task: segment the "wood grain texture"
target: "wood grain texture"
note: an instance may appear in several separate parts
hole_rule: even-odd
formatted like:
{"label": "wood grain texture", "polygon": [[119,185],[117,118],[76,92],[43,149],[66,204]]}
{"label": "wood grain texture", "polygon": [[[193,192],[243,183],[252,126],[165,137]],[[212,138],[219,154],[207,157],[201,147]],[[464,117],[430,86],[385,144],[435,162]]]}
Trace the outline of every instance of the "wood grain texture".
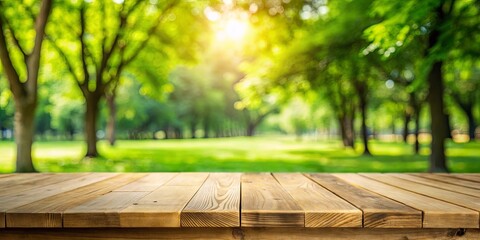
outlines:
{"label": "wood grain texture", "polygon": [[166,183],[178,174],[179,173],[150,173],[150,174],[119,188],[118,188],[113,191],[145,191],[149,192],[153,191]]}
{"label": "wood grain texture", "polygon": [[[34,174],[12,174],[0,179],[0,210],[0,231],[16,228],[24,228],[29,231],[34,227],[53,233],[59,228],[66,227],[74,232],[96,227],[101,231],[111,228],[138,228],[154,230],[163,227],[176,227],[164,231],[167,235],[174,232],[186,237],[194,233],[177,231],[181,227],[198,230],[207,239],[212,231],[220,236],[255,238],[255,234],[267,238],[271,235],[281,239],[291,229],[300,230],[290,234],[300,237],[329,232],[334,229],[341,236],[342,230],[359,229],[363,226],[376,232],[387,231],[391,233],[407,228],[422,228],[422,212],[424,230],[429,230],[429,234],[444,233],[446,227],[478,229],[480,224],[480,198],[476,178],[479,174],[430,174],[274,174],[203,173],[117,173]],[[278,229],[277,226],[289,226],[297,228]],[[227,227],[240,225],[241,229]],[[372,233],[364,235],[376,238]],[[411,238],[415,235],[403,235]],[[57,235],[57,239],[65,239]],[[50,231],[46,228],[55,228]]]}
{"label": "wood grain texture", "polygon": [[119,212],[119,216],[122,227],[181,227],[181,212],[207,178],[209,174],[207,173],[181,173],[159,188],[140,199],[126,208]]}
{"label": "wood grain texture", "polygon": [[68,227],[123,227],[121,220],[120,211],[145,196],[149,192],[111,192],[93,200],[67,210],[64,213],[63,226]]}
{"label": "wood grain texture", "polygon": [[60,194],[45,198],[35,202],[12,209],[7,211],[7,227],[62,227],[63,221],[62,215],[65,210],[69,209],[107,193],[121,186],[129,183],[145,175],[143,174],[122,174],[120,175],[108,173],[97,173],[89,175],[89,178],[96,181],[88,185]]}
{"label": "wood grain texture", "polygon": [[295,200],[305,213],[305,227],[362,227],[362,211],[352,205],[316,183],[299,173],[275,173],[274,176],[283,187]]}
{"label": "wood grain texture", "polygon": [[0,219],[0,226],[6,226],[5,217],[5,212],[10,209],[18,207],[51,196],[74,189],[81,186],[86,185],[90,183],[90,181],[87,174],[54,174],[49,177],[54,179],[56,183],[27,190],[23,191],[17,192],[13,190],[6,192],[0,196],[0,213],[4,217]]}
{"label": "wood grain texture", "polygon": [[48,185],[57,183],[77,177],[85,176],[86,173],[76,174],[75,173],[73,177],[72,174],[63,174],[65,173],[57,174],[47,174],[31,173],[26,174],[16,174],[8,178],[0,179],[0,196],[4,196],[9,195],[16,194],[36,188]]}
{"label": "wood grain texture", "polygon": [[446,176],[448,176],[446,175],[453,177],[466,180],[480,183],[480,175],[478,174],[441,174]]}
{"label": "wood grain texture", "polygon": [[416,176],[404,174],[391,174],[392,176],[404,179],[410,181],[415,182],[426,185],[451,191],[454,192],[460,193],[477,197],[480,197],[480,190],[478,189],[474,189],[467,187],[456,185],[439,181],[430,179],[428,179]]}
{"label": "wood grain texture", "polygon": [[447,240],[473,240],[480,239],[480,229],[382,229],[360,228],[134,228],[80,229],[10,229],[0,229],[0,234],[4,239],[13,240],[28,240],[32,239],[53,240],[61,240],[65,239],[76,240],[108,240],[147,239],[151,240],[156,239],[228,239],[237,240],[260,239],[286,240],[297,239],[334,239],[383,240],[388,239],[407,240],[428,240],[432,239]]}
{"label": "wood grain texture", "polygon": [[[30,189],[55,183],[63,180],[56,178],[52,178],[50,174],[28,173],[24,174],[2,174],[1,176],[4,177],[0,179],[0,196],[6,197],[7,196],[15,196],[22,192]],[[5,210],[0,205],[0,228],[4,228],[6,224]],[[61,176],[65,179],[71,179],[72,176],[65,174]]]}
{"label": "wood grain texture", "polygon": [[456,228],[460,227],[477,228],[479,219],[479,213],[475,211],[432,198],[428,197],[376,181],[356,174],[335,174],[333,175],[349,183],[366,189],[402,203],[406,205],[410,206],[423,212],[423,228]]}
{"label": "wood grain texture", "polygon": [[476,211],[480,211],[480,199],[476,197],[471,196],[446,190],[417,183],[409,181],[386,174],[361,174],[367,177],[378,181],[386,183],[390,185],[433,198],[452,203],[453,204],[465,207]]}
{"label": "wood grain texture", "polygon": [[431,174],[425,173],[422,173],[418,174],[410,174],[412,175],[420,177],[425,178],[436,180],[441,182],[453,184],[461,186],[468,187],[476,189],[480,189],[480,183],[471,181],[465,180],[448,175]]}
{"label": "wood grain texture", "polygon": [[422,212],[409,207],[405,205],[384,197],[380,195],[354,186],[334,176],[327,174],[307,174],[310,178],[363,211],[363,225],[367,228],[422,228]]}
{"label": "wood grain texture", "polygon": [[240,185],[241,173],[211,173],[208,178],[181,213],[181,227],[240,227]]}
{"label": "wood grain texture", "polygon": [[305,222],[303,210],[296,202],[273,177],[271,174],[265,173],[260,173],[256,174],[252,173],[242,175],[242,188],[241,227],[303,227]]}

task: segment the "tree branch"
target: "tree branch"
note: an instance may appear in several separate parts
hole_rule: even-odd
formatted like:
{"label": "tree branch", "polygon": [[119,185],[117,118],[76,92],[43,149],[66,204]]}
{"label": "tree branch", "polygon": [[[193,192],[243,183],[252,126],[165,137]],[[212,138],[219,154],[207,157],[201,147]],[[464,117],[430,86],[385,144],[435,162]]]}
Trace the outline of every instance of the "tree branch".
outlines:
{"label": "tree branch", "polygon": [[9,31],[12,37],[14,45],[17,47],[22,54],[23,56],[23,60],[26,64],[27,58],[28,60],[28,55],[23,48],[20,43],[11,24],[10,23],[7,18],[2,15],[1,17],[2,17],[4,21],[8,31]]}
{"label": "tree branch", "polygon": [[[5,38],[3,26],[3,17],[0,17],[0,59],[2,63],[4,71],[6,75],[9,82],[10,88],[15,97],[20,96],[25,94],[25,90],[22,83],[20,81],[18,73],[16,71],[10,58],[10,54],[8,50]],[[0,0],[0,6],[2,4]]]}
{"label": "tree branch", "polygon": [[126,63],[124,64],[127,65],[133,61],[146,46],[148,42],[151,38],[155,32],[155,31],[167,15],[178,3],[179,2],[175,0],[170,2],[159,16],[156,22],[158,23],[154,24],[153,24],[147,32],[147,36],[145,40],[139,44],[139,46],[135,51],[134,50],[132,55],[124,60],[122,60]]}
{"label": "tree branch", "polygon": [[34,41],[34,46],[32,51],[27,60],[27,68],[28,74],[26,83],[29,93],[35,95],[35,100],[36,98],[37,89],[38,83],[38,74],[41,55],[41,50],[43,41],[45,34],[45,30],[48,19],[52,6],[52,0],[43,0],[41,4],[40,12],[37,16],[35,23],[35,27],[36,35]]}
{"label": "tree branch", "polygon": [[[102,21],[102,35],[101,48],[101,52],[102,56],[105,52],[105,50],[107,38],[106,20]],[[102,19],[106,19],[105,4],[105,2],[100,0],[101,8]],[[97,67],[99,67],[98,64]]]}
{"label": "tree branch", "polygon": [[54,49],[55,49],[62,59],[67,66],[68,69],[74,79],[78,84],[81,88],[82,86],[81,82],[79,78],[75,73],[75,71],[73,65],[70,61],[66,54],[56,43],[49,35],[46,35],[46,39],[50,42]]}
{"label": "tree branch", "polygon": [[[118,31],[112,44],[109,51],[103,54],[106,57],[102,59],[101,69],[105,69],[108,61],[110,57],[114,50],[115,46],[119,47],[120,55],[120,62],[118,65],[114,75],[120,75],[124,67],[125,67],[137,56],[140,51],[144,48],[148,41],[154,33],[159,24],[165,17],[165,13],[175,6],[178,1],[173,1],[166,7],[165,11],[161,14],[157,20],[157,24],[154,24],[147,32],[147,38],[141,43],[139,48],[134,51],[134,54],[128,58],[125,58],[125,46],[120,46],[117,45],[119,40],[121,36],[121,33],[127,22],[128,17],[132,14],[135,9],[139,6],[142,1],[136,1],[132,7],[125,13],[120,12],[119,19],[120,17],[120,25]],[[106,88],[114,82],[119,80],[119,77],[110,77],[110,79],[104,84]]]}
{"label": "tree branch", "polygon": [[85,13],[86,9],[85,2],[82,2],[80,10],[80,16],[79,14],[80,20],[80,26],[81,30],[80,31],[79,38],[81,46],[81,55],[83,74],[84,78],[83,82],[78,83],[82,85],[81,88],[83,91],[87,90],[88,92],[88,83],[90,79],[90,77],[86,60],[86,56],[88,53],[87,47],[84,40],[85,30],[86,26],[85,19]]}

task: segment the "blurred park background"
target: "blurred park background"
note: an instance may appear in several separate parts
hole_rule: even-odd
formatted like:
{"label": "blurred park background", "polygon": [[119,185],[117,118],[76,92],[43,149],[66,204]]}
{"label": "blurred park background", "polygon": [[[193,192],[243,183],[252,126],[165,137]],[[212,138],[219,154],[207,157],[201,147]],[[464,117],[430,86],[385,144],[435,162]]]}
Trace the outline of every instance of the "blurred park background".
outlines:
{"label": "blurred park background", "polygon": [[7,0],[0,3],[0,172],[151,171],[241,171],[368,172],[480,172],[480,0],[472,0],[148,0]]}

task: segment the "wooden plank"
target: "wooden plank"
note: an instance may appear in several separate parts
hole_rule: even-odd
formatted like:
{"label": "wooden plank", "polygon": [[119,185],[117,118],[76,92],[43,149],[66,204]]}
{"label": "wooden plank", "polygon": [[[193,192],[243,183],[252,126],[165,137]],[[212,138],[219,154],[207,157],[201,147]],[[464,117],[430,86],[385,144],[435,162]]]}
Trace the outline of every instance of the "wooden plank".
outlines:
{"label": "wooden plank", "polygon": [[419,177],[431,179],[443,182],[457,185],[476,189],[480,189],[480,183],[476,182],[474,182],[453,177],[454,176],[447,175],[433,174],[422,173],[418,174],[411,174]]}
{"label": "wooden plank", "polygon": [[[162,186],[151,192],[128,192],[120,191],[111,193],[95,200],[65,211],[64,216],[64,227],[180,227],[180,215],[181,211],[203,183],[208,176],[208,173],[181,173]],[[116,202],[114,201],[122,197],[121,201]]]}
{"label": "wooden plank", "polygon": [[337,195],[349,202],[363,211],[363,225],[367,228],[422,228],[422,212],[372,192],[353,186],[338,178],[328,174],[307,174],[310,178]]}
{"label": "wooden plank", "polygon": [[97,179],[94,183],[66,192],[42,199],[38,201],[12,209],[7,211],[7,227],[63,227],[62,215],[65,210],[73,207],[93,199],[131,182],[145,175],[146,174],[123,174],[117,175],[109,173],[98,173],[88,176],[92,179]]}
{"label": "wooden plank", "polygon": [[302,209],[296,202],[271,175],[266,173],[260,174],[255,174],[251,173],[242,175],[242,194],[241,221],[241,227],[303,227],[305,222],[304,217],[304,213]]}
{"label": "wooden plank", "polygon": [[10,209],[30,203],[59,193],[73,189],[83,184],[87,184],[89,183],[86,178],[88,174],[83,173],[81,174],[55,174],[48,177],[54,179],[57,183],[39,187],[31,189],[27,191],[15,192],[17,191],[11,191],[3,194],[0,198],[0,227],[6,227],[5,221],[6,217],[5,212]]}
{"label": "wooden plank", "polygon": [[275,173],[274,176],[287,192],[292,196],[305,212],[305,227],[362,227],[362,211],[352,205],[301,174],[297,173],[290,174],[284,173]]}
{"label": "wooden plank", "polygon": [[354,185],[361,187],[412,207],[423,211],[423,228],[477,228],[479,225],[479,213],[475,211],[432,198],[428,197],[405,190],[389,185],[355,174],[333,174],[337,177]]}
{"label": "wooden plank", "polygon": [[480,183],[480,174],[441,174],[447,176],[445,175],[451,176],[457,178],[466,180]]}
{"label": "wooden plank", "polygon": [[92,240],[137,239],[228,239],[236,240],[243,239],[270,239],[279,240],[302,239],[356,239],[361,240],[394,239],[405,239],[426,240],[435,239],[439,240],[454,239],[480,239],[480,229],[382,229],[360,228],[104,228],[97,229],[93,228],[79,229],[7,229],[0,230],[0,236],[5,239],[14,240],[26,240],[31,239],[54,240],[66,239],[73,240],[81,240],[88,239]]}
{"label": "wooden plank", "polygon": [[119,212],[138,200],[148,194],[148,192],[127,192],[121,191],[119,192],[111,192],[92,200],[67,210],[64,212],[63,225],[65,227],[124,227],[121,222],[120,216]]}
{"label": "wooden plank", "polygon": [[477,197],[480,197],[480,190],[456,185],[448,183],[436,181],[436,180],[429,179],[423,178],[416,176],[404,174],[391,174],[392,176],[404,179],[405,180],[411,181],[430,186],[447,190],[460,193]]}
{"label": "wooden plank", "polygon": [[386,174],[362,174],[362,175],[372,179],[392,185],[409,191],[414,192],[430,197],[449,202],[453,204],[469,208],[476,211],[480,211],[480,199],[476,197],[471,196],[446,190],[421,184],[414,182],[409,181]]}
{"label": "wooden plank", "polygon": [[115,191],[145,191],[149,192],[153,191],[167,182],[177,175],[179,174],[177,173],[150,173],[150,174],[131,183],[119,188],[114,190]]}
{"label": "wooden plank", "polygon": [[[7,186],[3,186],[2,182],[0,184],[4,188],[0,192],[0,196],[15,195],[23,192],[27,192],[34,189],[45,186],[62,182],[73,178],[71,173],[57,173],[55,174],[39,174],[35,176],[30,177],[21,183],[14,184]],[[89,173],[78,173],[73,175],[77,177],[85,176]]]}
{"label": "wooden plank", "polygon": [[[71,179],[73,177],[68,174],[56,174],[34,173],[29,173],[23,174],[16,174],[10,177],[6,178],[0,178],[0,196],[5,195],[11,195],[13,192],[18,193],[30,189],[51,184],[54,183],[61,182],[67,179]],[[76,174],[76,176],[81,176],[86,174]]]}
{"label": "wooden plank", "polygon": [[198,191],[183,210],[181,214],[181,227],[240,227],[240,185],[241,173],[211,173],[208,178]]}

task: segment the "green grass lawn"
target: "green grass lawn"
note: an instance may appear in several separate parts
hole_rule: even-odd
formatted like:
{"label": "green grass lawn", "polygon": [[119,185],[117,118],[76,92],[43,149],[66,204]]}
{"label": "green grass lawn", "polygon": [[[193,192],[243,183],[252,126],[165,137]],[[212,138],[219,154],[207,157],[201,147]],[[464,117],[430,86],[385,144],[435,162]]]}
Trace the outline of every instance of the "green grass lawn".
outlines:
{"label": "green grass lawn", "polygon": [[[164,171],[224,171],[257,172],[267,171],[282,172],[419,172],[427,171],[428,145],[422,146],[422,154],[417,156],[413,155],[411,146],[403,143],[371,142],[372,157],[360,156],[361,149],[352,150],[342,148],[340,141],[313,141],[309,140],[297,141],[293,138],[285,137],[258,137],[252,138],[240,137],[238,138],[179,140],[119,141],[115,147],[111,147],[104,141],[99,142],[99,150],[103,157],[96,159],[83,159],[84,149],[84,143],[76,141],[70,142],[37,142],[34,146],[34,164],[39,171],[46,172],[108,171],[125,172]],[[480,142],[460,144],[449,142],[447,153],[449,157],[449,167],[454,172],[480,172]],[[14,168],[14,156],[15,146],[13,142],[0,142],[0,172],[11,172]]]}

